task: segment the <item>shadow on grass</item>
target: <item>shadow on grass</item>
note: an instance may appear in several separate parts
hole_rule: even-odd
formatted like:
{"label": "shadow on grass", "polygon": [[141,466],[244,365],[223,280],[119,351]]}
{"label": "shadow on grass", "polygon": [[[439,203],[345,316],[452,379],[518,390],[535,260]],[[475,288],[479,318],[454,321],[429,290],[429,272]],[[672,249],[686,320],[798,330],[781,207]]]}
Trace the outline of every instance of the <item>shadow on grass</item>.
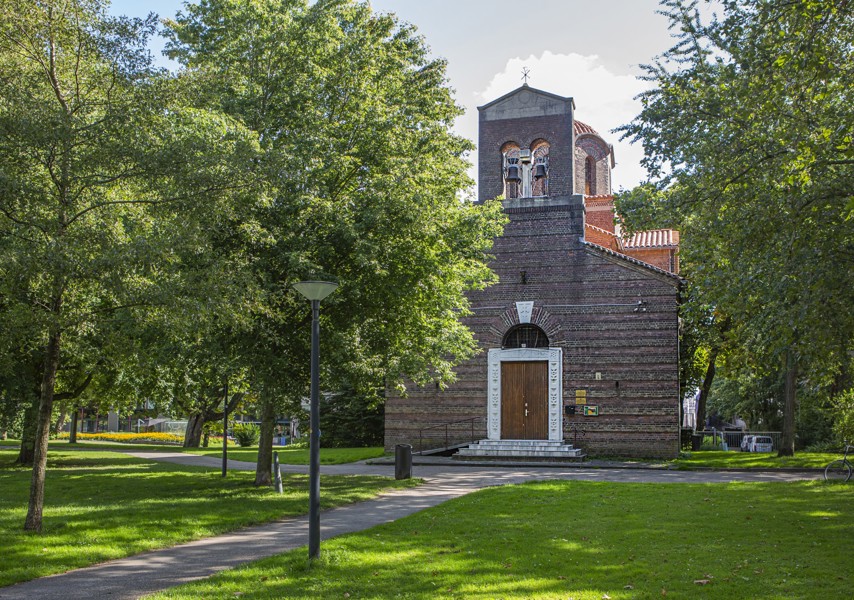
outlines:
{"label": "shadow on grass", "polygon": [[779,457],[775,453],[752,453],[733,451],[697,451],[686,453],[685,457],[677,459],[674,464],[680,468],[705,468],[762,469],[777,469],[781,468],[796,469],[823,469],[828,463],[841,457],[841,455],[830,453],[815,453],[799,452],[789,457]]}
{"label": "shadow on grass", "polygon": [[158,597],[327,598],[538,598],[613,599],[674,597],[733,598],[849,598],[851,587],[850,557],[854,546],[854,486],[829,485],[822,482],[711,484],[621,484],[578,482],[543,482],[481,491],[387,525],[324,542],[321,559],[309,569],[302,550],[281,555],[174,590]]}
{"label": "shadow on grass", "polygon": [[[239,527],[307,513],[308,507],[308,481],[305,475],[289,475],[284,478],[285,493],[278,495],[270,488],[253,486],[254,472],[231,472],[225,479],[215,470],[146,461],[118,454],[67,451],[51,453],[47,473],[43,533],[34,534],[23,531],[30,481],[30,469],[6,464],[0,470],[0,535],[3,541],[3,559],[0,563],[0,586],[78,567],[220,533]],[[322,508],[369,499],[395,482],[386,478],[361,476],[325,476],[323,482]]]}

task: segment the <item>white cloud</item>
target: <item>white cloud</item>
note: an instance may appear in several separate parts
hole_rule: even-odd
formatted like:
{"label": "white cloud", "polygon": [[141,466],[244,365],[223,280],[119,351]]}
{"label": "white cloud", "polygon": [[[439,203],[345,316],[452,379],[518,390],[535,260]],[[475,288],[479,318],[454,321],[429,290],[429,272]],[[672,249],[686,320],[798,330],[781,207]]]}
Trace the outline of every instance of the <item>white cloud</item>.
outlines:
{"label": "white cloud", "polygon": [[529,86],[560,95],[573,97],[576,105],[576,118],[594,128],[608,142],[614,145],[617,164],[614,170],[614,190],[633,187],[645,178],[645,172],[639,164],[644,152],[639,144],[632,145],[625,141],[620,143],[618,134],[612,134],[611,130],[632,120],[640,110],[640,103],[632,98],[645,89],[648,84],[631,75],[617,75],[610,72],[601,64],[597,55],[557,54],[546,51],[542,55],[509,59],[504,69],[493,77],[485,90],[476,94],[475,103],[482,105],[503,95],[519,86],[523,67],[530,69]]}

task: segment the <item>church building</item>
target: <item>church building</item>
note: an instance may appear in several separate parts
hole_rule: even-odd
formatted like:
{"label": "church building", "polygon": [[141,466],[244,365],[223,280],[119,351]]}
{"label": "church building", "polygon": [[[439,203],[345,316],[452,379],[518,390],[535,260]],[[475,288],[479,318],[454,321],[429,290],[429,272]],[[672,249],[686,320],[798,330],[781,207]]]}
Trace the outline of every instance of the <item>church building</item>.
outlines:
{"label": "church building", "polygon": [[458,457],[520,457],[550,459],[571,458],[582,454],[657,457],[675,457],[679,450],[678,308],[680,281],[678,274],[678,232],[670,230],[645,231],[624,238],[616,225],[610,173],[615,165],[613,148],[590,126],[575,119],[575,101],[525,85],[479,108],[479,202],[502,196],[509,223],[494,245],[492,266],[499,283],[469,294],[472,314],[462,319],[476,336],[481,352],[456,368],[458,380],[446,388],[410,386],[405,396],[389,391],[385,413],[386,448],[406,442],[417,451],[465,444]]}

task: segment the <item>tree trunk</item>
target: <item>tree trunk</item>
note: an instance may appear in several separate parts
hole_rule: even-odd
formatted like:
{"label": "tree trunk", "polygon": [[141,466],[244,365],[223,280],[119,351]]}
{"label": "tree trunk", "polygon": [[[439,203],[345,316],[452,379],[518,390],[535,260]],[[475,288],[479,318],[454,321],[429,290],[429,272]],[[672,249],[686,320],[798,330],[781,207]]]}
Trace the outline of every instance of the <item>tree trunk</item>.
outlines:
{"label": "tree trunk", "polygon": [[701,430],[705,429],[707,402],[711,386],[713,382],[716,370],[716,359],[719,351],[715,348],[710,351],[708,366],[706,372],[700,392],[697,405],[696,429]]}
{"label": "tree trunk", "polygon": [[784,360],[785,376],[785,401],[781,442],[778,451],[778,456],[794,456],[795,434],[796,400],[797,370],[797,365],[793,350],[788,350],[785,354]]}
{"label": "tree trunk", "polygon": [[25,410],[20,450],[17,458],[16,463],[23,466],[30,466],[34,465],[35,448],[39,407],[40,401],[39,395],[35,395],[33,399],[31,405]]}
{"label": "tree trunk", "polygon": [[80,410],[75,406],[72,411],[72,418],[70,427],[69,438],[69,444],[77,444],[77,439],[78,417]]}
{"label": "tree trunk", "polygon": [[272,468],[273,436],[275,425],[275,405],[272,399],[268,397],[263,400],[258,454],[257,456],[255,486],[269,486],[273,484],[272,477]]}
{"label": "tree trunk", "polygon": [[68,410],[64,408],[60,410],[57,420],[53,426],[52,431],[54,435],[59,435],[64,425],[68,415]]}
{"label": "tree trunk", "polygon": [[205,422],[205,415],[198,413],[189,416],[184,440],[183,447],[188,448],[197,448],[200,446],[203,429]]}
{"label": "tree trunk", "polygon": [[59,331],[55,331],[51,335],[48,342],[41,392],[41,398],[38,412],[37,429],[29,503],[24,529],[30,531],[41,532],[43,509],[47,454],[56,378],[60,357],[60,341],[61,335]]}

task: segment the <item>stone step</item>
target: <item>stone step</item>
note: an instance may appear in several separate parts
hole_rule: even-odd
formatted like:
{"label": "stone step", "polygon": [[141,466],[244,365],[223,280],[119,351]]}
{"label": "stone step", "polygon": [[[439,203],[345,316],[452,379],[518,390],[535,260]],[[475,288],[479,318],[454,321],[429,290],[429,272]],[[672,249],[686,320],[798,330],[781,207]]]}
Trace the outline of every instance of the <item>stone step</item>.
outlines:
{"label": "stone step", "polygon": [[502,450],[498,451],[490,450],[465,448],[460,450],[456,456],[461,457],[502,457],[525,458],[579,458],[584,456],[583,451],[576,449],[569,451],[550,451],[528,450]]}
{"label": "stone step", "polygon": [[576,460],[585,457],[582,451],[560,441],[538,440],[480,440],[466,448],[462,448],[454,457],[459,458],[522,458],[545,459],[559,459]]}
{"label": "stone step", "polygon": [[480,447],[499,448],[508,447],[531,448],[545,449],[560,448],[567,446],[572,447],[560,441],[536,440],[482,440],[473,444]]}
{"label": "stone step", "polygon": [[558,452],[571,453],[577,451],[572,447],[544,447],[522,446],[513,445],[501,446],[486,446],[488,447],[473,445],[468,447],[462,448],[459,450],[486,452],[496,453],[505,452]]}

